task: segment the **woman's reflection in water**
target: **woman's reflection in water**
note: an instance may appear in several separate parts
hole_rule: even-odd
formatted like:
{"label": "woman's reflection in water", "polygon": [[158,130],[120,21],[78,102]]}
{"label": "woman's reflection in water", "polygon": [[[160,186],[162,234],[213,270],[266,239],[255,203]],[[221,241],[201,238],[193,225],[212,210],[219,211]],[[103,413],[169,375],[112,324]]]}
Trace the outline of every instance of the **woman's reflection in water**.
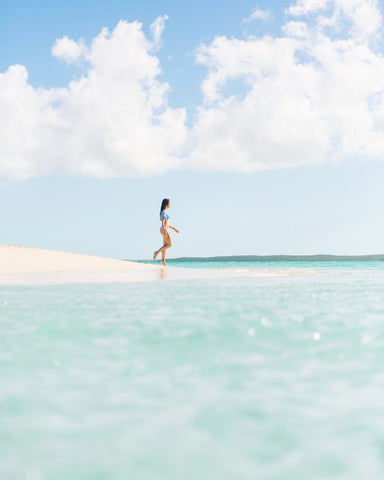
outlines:
{"label": "woman's reflection in water", "polygon": [[160,273],[160,280],[166,280],[167,276],[167,270],[164,266],[164,268],[161,268]]}

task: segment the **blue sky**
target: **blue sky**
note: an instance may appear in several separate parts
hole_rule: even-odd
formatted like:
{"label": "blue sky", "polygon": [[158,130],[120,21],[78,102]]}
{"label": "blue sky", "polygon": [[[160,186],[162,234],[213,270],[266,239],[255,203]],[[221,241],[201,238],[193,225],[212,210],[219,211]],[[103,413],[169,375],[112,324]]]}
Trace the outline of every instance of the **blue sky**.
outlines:
{"label": "blue sky", "polygon": [[[318,253],[355,254],[384,253],[383,177],[384,135],[384,76],[380,4],[366,0],[352,0],[346,7],[341,0],[255,1],[244,0],[237,4],[232,1],[184,2],[168,1],[52,2],[3,1],[0,8],[0,172],[2,179],[0,190],[1,242],[129,259],[149,258],[160,245],[158,210],[162,197],[172,198],[171,220],[182,232],[175,239],[169,256],[255,254],[305,254]],[[156,18],[161,29],[156,41]],[[99,36],[105,26],[109,32]]]}

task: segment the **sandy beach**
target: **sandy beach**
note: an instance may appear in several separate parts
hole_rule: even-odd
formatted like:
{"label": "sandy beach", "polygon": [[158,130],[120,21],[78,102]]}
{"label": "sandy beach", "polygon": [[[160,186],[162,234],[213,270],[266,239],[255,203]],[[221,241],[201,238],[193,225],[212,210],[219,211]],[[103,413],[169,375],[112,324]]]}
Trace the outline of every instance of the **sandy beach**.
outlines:
{"label": "sandy beach", "polygon": [[34,248],[18,246],[4,245],[0,246],[0,275],[15,274],[23,274],[64,271],[115,270],[119,271],[138,270],[158,270],[160,265],[149,265],[135,262],[88,255]]}
{"label": "sandy beach", "polygon": [[160,264],[149,264],[88,255],[27,247],[6,245],[2,244],[0,248],[0,285],[46,285],[76,283],[100,283],[123,282],[159,281],[168,280],[177,281],[179,280],[254,277],[282,276],[298,274],[297,272],[287,271],[272,271],[265,269],[259,271],[242,269],[183,268],[169,265],[165,267]]}
{"label": "sandy beach", "polygon": [[114,281],[135,281],[153,279],[157,278],[162,269],[161,265],[150,265],[142,263],[88,255],[12,245],[0,244],[0,284],[42,284]]}

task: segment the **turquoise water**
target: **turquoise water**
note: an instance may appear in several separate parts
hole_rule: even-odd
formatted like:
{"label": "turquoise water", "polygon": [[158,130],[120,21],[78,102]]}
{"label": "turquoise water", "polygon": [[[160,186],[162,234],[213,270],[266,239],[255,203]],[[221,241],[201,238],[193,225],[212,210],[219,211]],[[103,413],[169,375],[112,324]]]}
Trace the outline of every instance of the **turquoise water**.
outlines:
{"label": "turquoise water", "polygon": [[0,426],[0,480],[318,480],[322,479],[353,480],[384,478],[384,427],[382,414],[384,397],[384,336],[384,263],[301,263],[181,265],[193,267],[256,269],[289,273],[293,275],[243,278],[49,286],[0,286]]}

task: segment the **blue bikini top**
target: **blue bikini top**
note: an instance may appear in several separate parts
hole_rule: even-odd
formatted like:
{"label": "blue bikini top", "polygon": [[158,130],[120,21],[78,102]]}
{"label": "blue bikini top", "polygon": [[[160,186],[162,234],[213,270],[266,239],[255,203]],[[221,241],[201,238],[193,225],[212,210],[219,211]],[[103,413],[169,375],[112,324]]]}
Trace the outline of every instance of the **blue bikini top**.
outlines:
{"label": "blue bikini top", "polygon": [[164,219],[167,220],[170,218],[168,214],[165,210],[162,210],[160,214],[160,221],[162,221],[162,218],[166,218]]}

